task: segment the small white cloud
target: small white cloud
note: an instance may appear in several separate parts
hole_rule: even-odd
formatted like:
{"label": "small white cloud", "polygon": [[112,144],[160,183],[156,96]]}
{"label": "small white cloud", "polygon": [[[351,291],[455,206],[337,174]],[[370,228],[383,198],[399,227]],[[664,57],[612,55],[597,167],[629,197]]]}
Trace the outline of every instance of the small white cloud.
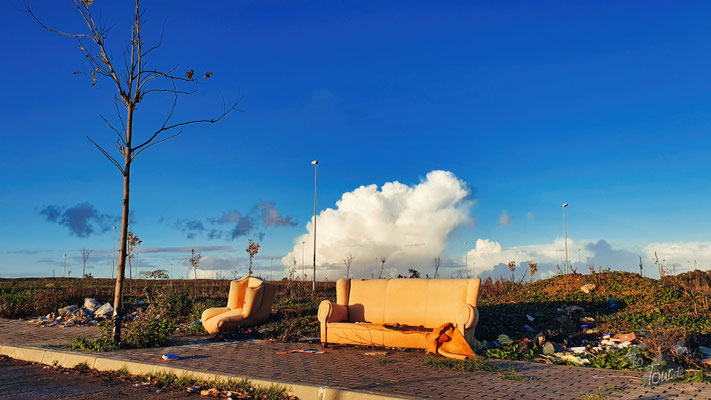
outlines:
{"label": "small white cloud", "polygon": [[502,210],[502,212],[499,218],[498,225],[506,226],[510,225],[513,220],[513,216],[508,215],[506,210]]}

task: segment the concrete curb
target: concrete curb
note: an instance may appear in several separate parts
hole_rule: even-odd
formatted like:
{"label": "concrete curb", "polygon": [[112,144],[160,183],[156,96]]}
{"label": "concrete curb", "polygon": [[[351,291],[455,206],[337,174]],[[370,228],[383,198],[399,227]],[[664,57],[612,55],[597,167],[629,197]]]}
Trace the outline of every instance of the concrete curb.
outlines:
{"label": "concrete curb", "polygon": [[163,365],[156,365],[93,355],[89,353],[81,353],[58,350],[51,350],[38,347],[24,346],[10,346],[2,345],[0,349],[0,354],[15,359],[48,365],[56,365],[66,368],[72,368],[81,363],[86,363],[90,368],[102,371],[119,370],[125,366],[131,374],[142,374],[163,372],[172,373],[179,376],[184,375],[190,375],[200,379],[217,379],[228,380],[247,379],[256,386],[268,387],[272,385],[278,385],[288,388],[289,392],[303,400],[396,400],[405,398],[329,387],[287,383],[241,376],[221,374],[171,367]]}

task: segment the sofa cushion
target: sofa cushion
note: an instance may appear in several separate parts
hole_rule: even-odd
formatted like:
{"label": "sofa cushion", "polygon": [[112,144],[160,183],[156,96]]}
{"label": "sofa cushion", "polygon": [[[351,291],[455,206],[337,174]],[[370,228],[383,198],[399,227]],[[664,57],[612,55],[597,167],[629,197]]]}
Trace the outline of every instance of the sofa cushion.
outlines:
{"label": "sofa cushion", "polygon": [[383,324],[384,322],[386,291],[388,280],[356,280],[351,280],[348,302],[348,319],[352,322],[368,322],[378,324]]}
{"label": "sofa cushion", "polygon": [[422,325],[426,325],[426,316],[429,300],[428,286],[430,280],[426,279],[394,279],[388,281],[385,297],[385,304],[384,323],[396,323],[415,326]]}
{"label": "sofa cushion", "polygon": [[328,342],[334,343],[364,345],[368,346],[377,345],[392,347],[417,348],[426,348],[426,339],[424,334],[420,333],[407,333],[398,330],[388,329],[379,324],[340,322],[327,323],[328,335]]}

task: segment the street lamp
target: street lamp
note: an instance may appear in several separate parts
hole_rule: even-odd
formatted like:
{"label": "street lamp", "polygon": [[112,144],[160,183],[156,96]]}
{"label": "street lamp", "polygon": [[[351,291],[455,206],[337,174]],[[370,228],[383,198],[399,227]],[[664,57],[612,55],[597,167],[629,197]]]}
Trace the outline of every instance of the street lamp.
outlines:
{"label": "street lamp", "polygon": [[304,249],[305,241],[302,241],[302,272],[301,279],[305,279],[304,261]]}
{"label": "street lamp", "polygon": [[469,279],[468,266],[468,242],[466,241],[464,242],[465,246],[465,269],[467,277],[467,279]]}
{"label": "street lamp", "polygon": [[315,293],[316,279],[315,280],[316,268],[316,238],[317,208],[317,182],[318,160],[313,160],[312,164],[315,168],[315,178],[314,201],[314,232],[313,243],[314,247],[313,258],[313,272],[312,289],[312,293]]}
{"label": "street lamp", "polygon": [[567,275],[569,272],[568,258],[567,245],[567,238],[566,217],[566,209],[568,205],[568,203],[564,203],[563,205],[564,221],[564,231],[565,251],[566,272]]}
{"label": "street lamp", "polygon": [[114,276],[115,264],[115,242],[116,226],[114,226],[113,228],[112,226],[113,234],[113,243],[112,262],[112,266],[111,277],[113,280]]}

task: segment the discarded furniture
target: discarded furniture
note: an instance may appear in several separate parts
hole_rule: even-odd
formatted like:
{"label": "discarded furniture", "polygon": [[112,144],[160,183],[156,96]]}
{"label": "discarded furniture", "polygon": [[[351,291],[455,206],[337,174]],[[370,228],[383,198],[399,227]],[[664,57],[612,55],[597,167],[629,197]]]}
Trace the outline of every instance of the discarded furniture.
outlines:
{"label": "discarded furniture", "polygon": [[277,287],[273,285],[254,277],[244,277],[238,280],[231,281],[227,305],[226,307],[211,308],[204,311],[201,318],[202,323],[206,331],[211,334],[227,332],[242,327],[253,326],[264,322],[269,318]]}
{"label": "discarded furniture", "polygon": [[318,317],[320,324],[322,345],[326,347],[327,343],[370,345],[410,348],[428,348],[426,334],[414,334],[418,329],[429,332],[451,322],[471,346],[473,342],[475,328],[480,316],[476,307],[479,295],[480,279],[403,279],[369,280],[341,279],[337,281],[336,290],[337,298],[335,303],[325,300],[319,306]]}

